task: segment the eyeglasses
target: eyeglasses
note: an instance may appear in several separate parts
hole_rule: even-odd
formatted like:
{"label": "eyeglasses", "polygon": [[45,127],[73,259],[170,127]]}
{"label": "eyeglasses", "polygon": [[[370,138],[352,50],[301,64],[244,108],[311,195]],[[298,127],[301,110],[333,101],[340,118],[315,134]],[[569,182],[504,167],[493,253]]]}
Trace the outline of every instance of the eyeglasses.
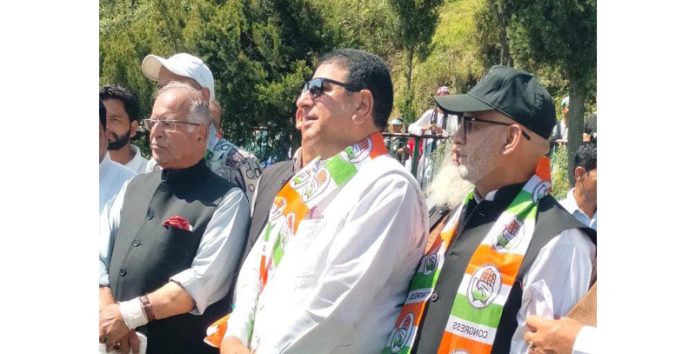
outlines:
{"label": "eyeglasses", "polygon": [[[463,121],[462,122],[464,142],[466,143],[466,138],[469,132],[473,130],[473,122],[481,123],[485,123],[506,126],[511,126],[517,123],[506,123],[488,120],[481,119],[469,116],[462,116]],[[522,128],[522,134],[527,140],[531,140],[531,138]]]}
{"label": "eyeglasses", "polygon": [[326,83],[337,85],[343,87],[347,90],[352,92],[356,92],[361,89],[349,84],[321,77],[311,79],[304,84],[302,93],[309,91],[312,98],[315,99],[319,97],[325,93],[329,88]]}
{"label": "eyeglasses", "polygon": [[199,126],[201,123],[184,122],[171,120],[151,119],[142,119],[143,125],[149,132],[153,129],[156,124],[161,124],[161,127],[166,131],[171,131],[176,130],[177,126],[181,124],[195,126]]}

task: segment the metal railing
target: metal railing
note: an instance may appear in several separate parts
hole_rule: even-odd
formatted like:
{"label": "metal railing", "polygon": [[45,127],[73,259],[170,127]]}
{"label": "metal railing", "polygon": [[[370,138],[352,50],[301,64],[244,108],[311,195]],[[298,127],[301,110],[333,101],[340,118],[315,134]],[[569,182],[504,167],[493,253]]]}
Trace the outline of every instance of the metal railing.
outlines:
{"label": "metal railing", "polygon": [[[405,133],[386,133],[381,133],[385,138],[385,143],[390,154],[406,167],[410,169],[411,174],[416,178],[422,188],[426,187],[432,178],[432,173],[435,168],[433,158],[433,156],[437,149],[438,145],[443,144],[450,137],[446,136],[427,134],[421,135],[417,135]],[[408,151],[408,156],[400,155],[394,150],[405,146]],[[431,164],[423,168],[422,164]],[[395,140],[398,143],[394,144]]]}

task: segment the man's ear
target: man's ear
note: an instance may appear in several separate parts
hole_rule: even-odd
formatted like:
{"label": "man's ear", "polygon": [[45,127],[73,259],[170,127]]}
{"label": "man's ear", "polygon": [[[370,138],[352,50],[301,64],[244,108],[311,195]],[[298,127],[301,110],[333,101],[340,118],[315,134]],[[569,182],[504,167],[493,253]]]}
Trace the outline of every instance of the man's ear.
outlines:
{"label": "man's ear", "polygon": [[[207,145],[209,130],[209,129],[208,125],[200,125],[195,128],[197,128],[196,141],[201,143],[205,145]],[[212,125],[212,121],[210,124]]]}
{"label": "man's ear", "polygon": [[574,173],[575,181],[578,182],[582,180],[585,176],[586,172],[585,168],[580,166],[577,166],[574,171]]}
{"label": "man's ear", "polygon": [[130,126],[129,133],[131,139],[134,138],[137,133],[137,129],[139,124],[137,120],[134,120],[130,122]]}
{"label": "man's ear", "polygon": [[373,111],[374,99],[372,92],[366,89],[364,89],[354,94],[359,95],[357,102],[357,106],[355,114],[353,116],[353,122],[357,124],[364,124],[366,120],[372,121],[372,115]]}
{"label": "man's ear", "polygon": [[514,124],[507,127],[507,133],[506,140],[502,153],[505,154],[509,154],[516,150],[518,146],[521,142],[521,139],[524,139],[522,132],[522,128],[518,125]]}

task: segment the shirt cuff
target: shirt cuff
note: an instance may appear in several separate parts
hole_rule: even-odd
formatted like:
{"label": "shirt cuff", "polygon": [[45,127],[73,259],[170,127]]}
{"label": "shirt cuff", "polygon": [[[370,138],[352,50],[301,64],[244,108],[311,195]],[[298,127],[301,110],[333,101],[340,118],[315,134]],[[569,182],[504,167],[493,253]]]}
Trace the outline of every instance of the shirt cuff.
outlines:
{"label": "shirt cuff", "polygon": [[[109,286],[110,284],[109,280],[109,276],[108,272],[104,269],[100,269],[99,281],[99,285],[102,286]],[[103,264],[99,266],[102,268],[104,268]]]}
{"label": "shirt cuff", "polygon": [[180,285],[188,294],[192,299],[194,303],[194,308],[189,313],[195,315],[199,315],[203,314],[208,305],[207,296],[204,288],[193,270],[189,268],[171,277],[170,280]]}
{"label": "shirt cuff", "polygon": [[588,326],[583,326],[577,336],[575,342],[573,346],[573,354],[591,354],[595,352],[594,344],[596,339],[596,327]]}

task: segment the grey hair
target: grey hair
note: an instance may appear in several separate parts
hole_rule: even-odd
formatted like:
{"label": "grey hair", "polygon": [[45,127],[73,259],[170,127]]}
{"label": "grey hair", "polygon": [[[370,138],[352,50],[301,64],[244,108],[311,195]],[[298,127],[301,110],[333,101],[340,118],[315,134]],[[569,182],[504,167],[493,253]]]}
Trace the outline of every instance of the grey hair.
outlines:
{"label": "grey hair", "polygon": [[[158,90],[157,97],[158,97],[165,92],[172,89],[182,89],[187,91],[190,93],[188,103],[187,122],[200,124],[206,126],[212,123],[211,113],[208,106],[209,102],[204,99],[202,92],[188,83],[176,81],[172,81],[167,84]],[[195,127],[190,125],[188,127],[188,132],[192,132]]]}

